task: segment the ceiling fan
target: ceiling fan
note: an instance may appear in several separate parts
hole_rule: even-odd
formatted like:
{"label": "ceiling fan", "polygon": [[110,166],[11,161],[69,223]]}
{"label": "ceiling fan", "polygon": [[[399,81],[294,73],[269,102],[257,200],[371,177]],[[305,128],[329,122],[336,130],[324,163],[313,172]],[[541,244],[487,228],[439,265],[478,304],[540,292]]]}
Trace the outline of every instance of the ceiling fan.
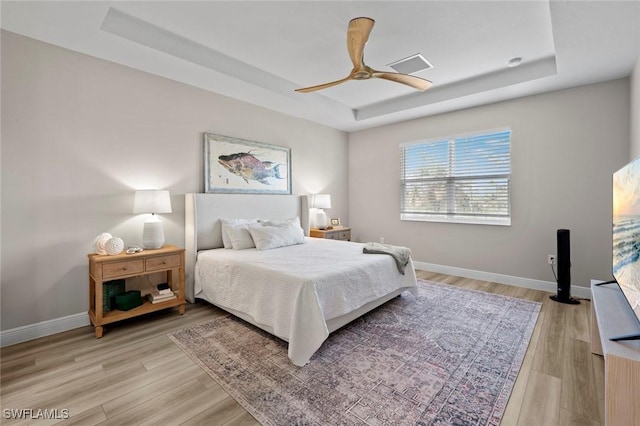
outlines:
{"label": "ceiling fan", "polygon": [[375,23],[373,19],[366,17],[353,18],[349,23],[347,37],[347,46],[349,55],[354,66],[350,74],[345,78],[336,81],[309,87],[296,89],[295,91],[305,93],[316,91],[337,85],[350,80],[366,80],[372,78],[379,78],[405,84],[422,92],[432,86],[432,82],[421,78],[410,75],[398,73],[378,71],[371,68],[364,63],[363,57],[364,47],[367,42],[372,29]]}

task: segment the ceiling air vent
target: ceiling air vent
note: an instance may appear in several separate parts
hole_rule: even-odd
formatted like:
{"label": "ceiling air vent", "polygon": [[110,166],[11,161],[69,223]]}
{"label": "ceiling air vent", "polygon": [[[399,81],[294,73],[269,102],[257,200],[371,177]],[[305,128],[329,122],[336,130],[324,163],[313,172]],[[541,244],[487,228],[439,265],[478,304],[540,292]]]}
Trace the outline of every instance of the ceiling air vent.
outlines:
{"label": "ceiling air vent", "polygon": [[407,74],[412,74],[423,70],[432,68],[434,66],[426,60],[420,53],[413,55],[408,57],[389,64],[388,65],[396,71],[400,73]]}

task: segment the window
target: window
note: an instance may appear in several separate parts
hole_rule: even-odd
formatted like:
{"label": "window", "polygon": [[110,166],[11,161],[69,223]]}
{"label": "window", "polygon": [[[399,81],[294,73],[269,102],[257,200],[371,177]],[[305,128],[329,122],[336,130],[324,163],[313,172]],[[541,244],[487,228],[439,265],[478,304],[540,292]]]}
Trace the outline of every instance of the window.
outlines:
{"label": "window", "polygon": [[430,221],[504,225],[511,225],[510,198],[510,149],[511,129],[505,129],[477,134],[415,142],[400,145],[401,157],[401,220]]}

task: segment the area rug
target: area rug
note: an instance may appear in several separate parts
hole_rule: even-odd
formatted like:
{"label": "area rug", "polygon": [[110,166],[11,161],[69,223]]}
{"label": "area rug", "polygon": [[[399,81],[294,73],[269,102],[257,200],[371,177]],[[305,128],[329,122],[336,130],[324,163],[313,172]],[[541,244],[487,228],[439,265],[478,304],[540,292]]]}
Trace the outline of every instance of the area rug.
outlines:
{"label": "area rug", "polygon": [[418,281],[418,296],[405,293],[332,334],[305,367],[296,367],[287,359],[287,343],[241,320],[229,315],[172,333],[170,338],[263,425],[499,425],[523,359],[541,307],[538,303],[425,281]]}

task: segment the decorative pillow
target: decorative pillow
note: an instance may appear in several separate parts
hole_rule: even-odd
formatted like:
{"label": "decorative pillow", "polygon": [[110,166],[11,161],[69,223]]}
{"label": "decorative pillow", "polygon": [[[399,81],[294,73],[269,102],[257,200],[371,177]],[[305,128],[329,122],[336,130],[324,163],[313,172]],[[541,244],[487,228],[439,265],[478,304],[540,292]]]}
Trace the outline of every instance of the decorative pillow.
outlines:
{"label": "decorative pillow", "polygon": [[280,219],[272,219],[266,220],[260,219],[259,218],[258,223],[268,226],[282,226],[297,225],[298,227],[302,227],[301,226],[300,220],[298,216],[292,218],[279,220]]}
{"label": "decorative pillow", "polygon": [[223,247],[231,249],[233,246],[228,234],[228,230],[229,226],[234,225],[243,224],[256,223],[259,221],[256,219],[236,219],[238,218],[230,219],[226,219],[220,218],[221,226],[221,231],[223,243]]}
{"label": "decorative pillow", "polygon": [[237,250],[242,250],[256,247],[254,242],[249,231],[250,224],[238,224],[234,225],[227,225],[227,233],[231,243],[232,249]]}
{"label": "decorative pillow", "polygon": [[253,224],[248,225],[249,231],[258,250],[264,250],[293,245],[305,243],[304,233],[300,225],[295,223],[274,225],[270,225],[263,223]]}

